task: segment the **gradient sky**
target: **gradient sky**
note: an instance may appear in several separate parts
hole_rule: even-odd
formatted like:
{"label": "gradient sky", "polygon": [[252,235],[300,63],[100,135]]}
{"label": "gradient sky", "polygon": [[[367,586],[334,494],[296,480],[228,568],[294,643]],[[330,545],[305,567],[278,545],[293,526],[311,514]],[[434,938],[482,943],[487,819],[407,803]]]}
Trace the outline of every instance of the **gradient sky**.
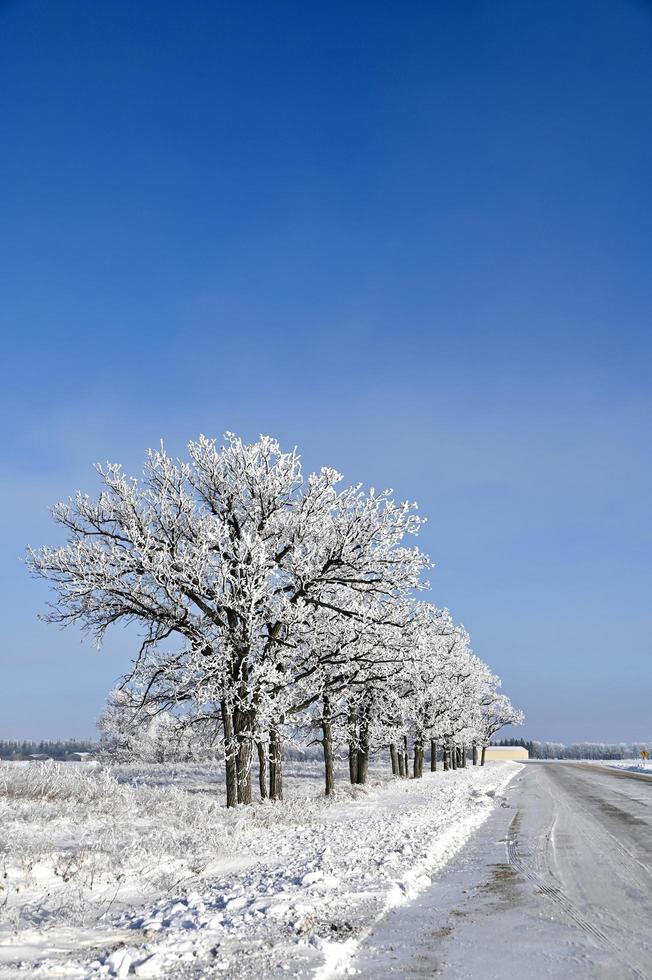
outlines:
{"label": "gradient sky", "polygon": [[0,737],[90,736],[107,691],[128,664],[134,638],[118,631],[99,654],[77,634],[38,622],[48,591],[20,565],[24,547],[60,541],[46,508],[78,488],[96,491],[92,462],[110,458],[138,471],[146,448],[163,440],[175,453],[199,433],[271,434],[303,451],[306,466],[334,465],[351,481],[394,488],[399,496],[418,500],[429,522],[420,542],[435,560],[432,598],[469,628],[476,652],[503,676],[504,689],[527,713],[526,737],[561,740],[652,738],[650,422],[652,358],[652,4],[622,0],[257,3],[256,2],[0,2],[0,315],[3,331],[2,385]]}

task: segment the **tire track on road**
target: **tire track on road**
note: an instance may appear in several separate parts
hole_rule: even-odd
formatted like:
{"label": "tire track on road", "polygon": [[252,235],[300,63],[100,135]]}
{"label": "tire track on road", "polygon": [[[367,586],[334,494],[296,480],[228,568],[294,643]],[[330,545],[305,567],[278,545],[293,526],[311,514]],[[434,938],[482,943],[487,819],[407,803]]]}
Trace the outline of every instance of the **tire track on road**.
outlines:
{"label": "tire track on road", "polygon": [[[510,824],[506,844],[509,863],[522,877],[534,884],[539,892],[547,897],[579,928],[596,942],[603,946],[625,963],[633,976],[641,980],[650,980],[650,974],[641,972],[629,959],[628,948],[617,943],[597,926],[592,923],[564,893],[559,885],[549,884],[541,873],[536,869],[531,860],[519,850],[518,837],[520,822],[520,812],[517,812]],[[548,865],[544,859],[548,874],[553,877]],[[545,839],[550,840],[550,832]]]}

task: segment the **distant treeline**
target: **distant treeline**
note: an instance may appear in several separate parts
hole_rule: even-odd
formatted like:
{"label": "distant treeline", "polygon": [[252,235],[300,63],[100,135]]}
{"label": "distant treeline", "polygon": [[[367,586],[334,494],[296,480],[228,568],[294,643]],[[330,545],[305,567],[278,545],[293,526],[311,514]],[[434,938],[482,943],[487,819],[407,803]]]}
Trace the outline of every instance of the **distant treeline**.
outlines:
{"label": "distant treeline", "polygon": [[[68,755],[75,752],[89,752],[107,758],[113,754],[107,745],[97,740],[79,740],[70,739],[57,741],[11,740],[0,740],[0,759],[14,761],[28,760],[32,755],[44,755],[54,760],[65,760]],[[175,746],[168,746],[161,758],[144,756],[144,761],[187,761],[191,759],[209,761],[215,756],[205,747],[199,746],[199,751],[191,755],[173,751]],[[290,744],[283,747],[283,758],[287,761],[315,761],[322,759],[322,750],[316,746],[309,746],[304,748],[296,747]],[[141,758],[138,753],[134,752],[130,754],[135,758]]]}
{"label": "distant treeline", "polygon": [[0,759],[19,761],[26,759],[35,754],[41,754],[57,760],[64,760],[68,754],[75,752],[94,752],[98,750],[99,745],[97,741],[68,739],[68,740],[47,741],[17,740],[0,740]]}
{"label": "distant treeline", "polygon": [[642,749],[652,753],[652,742],[620,743],[602,743],[582,742],[569,744],[512,738],[492,742],[491,745],[504,746],[522,746],[528,750],[530,758],[546,759],[605,760],[609,761],[638,758]]}
{"label": "distant treeline", "polygon": [[[494,740],[490,744],[498,746],[521,746],[527,749],[530,757],[535,759],[616,760],[639,758],[641,750],[648,750],[652,754],[652,742],[622,743],[598,743],[584,742],[568,744],[511,738],[500,740]],[[0,740],[0,759],[17,761],[27,759],[36,754],[45,755],[56,760],[63,760],[72,752],[86,752],[97,753],[106,748],[97,741],[68,739],[55,741],[11,740]],[[286,744],[283,752],[284,758],[289,761],[314,760],[321,758],[321,749],[311,746],[303,749]],[[206,754],[206,760],[211,756]]]}

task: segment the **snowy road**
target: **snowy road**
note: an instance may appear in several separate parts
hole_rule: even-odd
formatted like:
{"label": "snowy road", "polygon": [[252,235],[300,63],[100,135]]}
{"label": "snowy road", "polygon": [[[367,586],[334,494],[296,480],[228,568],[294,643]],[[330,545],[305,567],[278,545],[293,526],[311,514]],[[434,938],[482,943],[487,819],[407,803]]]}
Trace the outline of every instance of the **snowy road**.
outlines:
{"label": "snowy road", "polygon": [[391,912],[377,927],[360,951],[355,965],[364,977],[377,978],[399,975],[408,978],[439,976],[449,980],[568,978],[623,980],[652,978],[652,779],[580,764],[531,763],[511,783],[505,806],[498,808],[460,855],[415,904]]}

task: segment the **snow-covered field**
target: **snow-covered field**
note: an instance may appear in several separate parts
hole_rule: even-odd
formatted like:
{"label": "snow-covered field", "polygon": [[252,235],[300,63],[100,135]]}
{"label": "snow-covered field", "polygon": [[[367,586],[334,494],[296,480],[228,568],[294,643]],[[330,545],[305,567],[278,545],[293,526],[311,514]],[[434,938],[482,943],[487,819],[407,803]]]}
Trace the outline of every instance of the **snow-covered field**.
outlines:
{"label": "snow-covered field", "polygon": [[591,764],[606,766],[610,768],[623,769],[629,771],[649,774],[652,778],[652,762],[643,760],[639,759],[610,760],[606,761],[595,760],[591,760]]}
{"label": "snow-covered field", "polygon": [[427,773],[422,780],[399,780],[386,776],[386,765],[373,767],[368,787],[350,787],[341,769],[336,799],[323,797],[321,766],[313,763],[286,763],[283,780],[287,801],[226,810],[221,787],[211,767],[201,765],[88,767],[83,764],[0,764],[0,843],[3,865],[0,887],[0,977],[96,977],[108,976],[229,977],[315,976],[320,980],[345,971],[352,954],[373,923],[389,908],[417,896],[488,815],[520,764],[503,762],[445,773]]}

